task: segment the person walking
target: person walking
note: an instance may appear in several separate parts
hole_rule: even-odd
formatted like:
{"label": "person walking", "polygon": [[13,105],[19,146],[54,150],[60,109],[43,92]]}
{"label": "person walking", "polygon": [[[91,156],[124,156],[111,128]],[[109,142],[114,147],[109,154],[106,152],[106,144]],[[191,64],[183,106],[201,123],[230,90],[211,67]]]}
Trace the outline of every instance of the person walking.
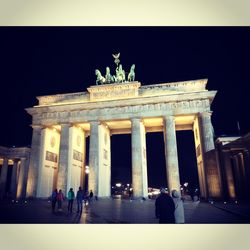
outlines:
{"label": "person walking", "polygon": [[62,211],[62,203],[64,199],[64,196],[61,189],[60,189],[58,193],[57,194],[57,199],[58,207],[58,211]]}
{"label": "person walking", "polygon": [[161,192],[159,196],[156,198],[155,205],[155,215],[157,219],[158,217],[160,225],[161,224],[170,223],[175,223],[174,210],[175,212],[175,205],[173,199],[172,199],[164,188],[161,188]]}
{"label": "person walking", "polygon": [[91,202],[93,198],[93,193],[91,189],[90,191],[89,198],[89,202]]}
{"label": "person walking", "polygon": [[55,213],[55,208],[57,200],[57,196],[58,192],[56,188],[52,193],[51,198],[52,208],[52,212]]}
{"label": "person walking", "polygon": [[67,196],[68,200],[68,213],[72,213],[73,207],[73,203],[75,196],[73,189],[74,188],[70,188],[69,192],[68,193],[68,198]]}
{"label": "person walking", "polygon": [[79,187],[79,191],[78,189],[76,197],[77,201],[77,213],[80,213],[78,212],[82,213],[83,204],[84,194],[84,193],[81,187]]}
{"label": "person walking", "polygon": [[180,194],[175,190],[172,190],[172,197],[175,204],[175,212],[174,210],[175,222],[176,224],[180,224],[185,223],[184,211],[183,202],[182,202]]}

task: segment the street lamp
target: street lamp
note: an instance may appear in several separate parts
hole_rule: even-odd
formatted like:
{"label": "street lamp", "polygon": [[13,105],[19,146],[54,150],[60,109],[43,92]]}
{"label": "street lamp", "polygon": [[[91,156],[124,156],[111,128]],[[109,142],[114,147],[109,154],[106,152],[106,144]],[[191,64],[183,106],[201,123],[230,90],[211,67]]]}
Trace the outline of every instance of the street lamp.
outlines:
{"label": "street lamp", "polygon": [[87,164],[85,167],[85,190],[88,190],[88,181],[89,167]]}
{"label": "street lamp", "polygon": [[85,173],[88,174],[89,174],[89,166],[86,165],[85,168]]}

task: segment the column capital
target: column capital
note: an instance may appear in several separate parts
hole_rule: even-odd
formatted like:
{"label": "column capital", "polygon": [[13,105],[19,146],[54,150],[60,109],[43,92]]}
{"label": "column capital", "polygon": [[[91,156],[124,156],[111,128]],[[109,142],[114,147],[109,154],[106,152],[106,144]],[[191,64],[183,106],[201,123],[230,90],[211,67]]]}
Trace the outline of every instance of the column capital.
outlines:
{"label": "column capital", "polygon": [[30,126],[35,130],[41,130],[45,127],[41,125],[31,124]]}
{"label": "column capital", "polygon": [[175,121],[175,116],[173,115],[165,115],[167,116],[163,116],[163,120],[168,121]]}
{"label": "column capital", "polygon": [[91,120],[89,121],[90,125],[100,125],[101,123],[101,121],[97,120]]}
{"label": "column capital", "polygon": [[142,122],[142,118],[140,117],[134,117],[129,120],[132,122],[136,122],[137,121]]}
{"label": "column capital", "polygon": [[61,123],[57,125],[61,126],[61,128],[69,128],[73,126],[71,123]]}
{"label": "column capital", "polygon": [[18,163],[20,159],[14,158],[16,159],[13,159],[14,164],[15,163]]}
{"label": "column capital", "polygon": [[199,117],[211,117],[212,115],[212,111],[204,111],[206,112],[201,112],[199,113]]}

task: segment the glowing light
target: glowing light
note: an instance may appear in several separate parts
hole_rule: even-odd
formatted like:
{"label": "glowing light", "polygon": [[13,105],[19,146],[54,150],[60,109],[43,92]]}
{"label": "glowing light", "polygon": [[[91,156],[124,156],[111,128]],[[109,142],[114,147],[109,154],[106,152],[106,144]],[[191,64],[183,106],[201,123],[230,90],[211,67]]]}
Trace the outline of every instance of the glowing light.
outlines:
{"label": "glowing light", "polygon": [[89,166],[85,166],[85,173],[88,174],[89,174]]}
{"label": "glowing light", "polygon": [[117,186],[115,187],[121,187],[121,185],[123,184],[119,183],[114,184]]}
{"label": "glowing light", "polygon": [[186,187],[188,186],[188,182],[184,182],[186,183],[182,184]]}
{"label": "glowing light", "polygon": [[128,188],[130,185],[131,184],[127,184]]}

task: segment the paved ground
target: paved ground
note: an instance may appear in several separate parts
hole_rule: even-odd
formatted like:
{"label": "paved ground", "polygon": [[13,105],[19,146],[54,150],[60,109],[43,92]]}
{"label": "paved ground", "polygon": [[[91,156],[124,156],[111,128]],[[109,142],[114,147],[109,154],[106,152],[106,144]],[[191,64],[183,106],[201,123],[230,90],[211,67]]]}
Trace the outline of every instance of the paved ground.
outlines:
{"label": "paved ground", "polygon": [[[74,204],[73,214],[67,215],[67,202],[64,202],[63,207],[63,211],[53,214],[51,211],[51,203],[44,200],[28,201],[27,203],[23,202],[1,201],[0,204],[0,223],[22,223],[26,224],[53,223],[53,224],[62,223],[66,224],[69,223],[106,224],[118,223],[121,224],[147,224],[158,223],[158,220],[154,216],[154,200],[148,200],[144,201],[134,200],[133,201],[117,199],[100,199],[85,206],[82,214],[76,214],[76,204]],[[203,202],[197,202],[185,201],[184,204],[186,223],[207,223],[211,224],[216,223],[222,224],[227,223],[250,223],[250,204],[232,204],[216,203],[212,204]]]}

